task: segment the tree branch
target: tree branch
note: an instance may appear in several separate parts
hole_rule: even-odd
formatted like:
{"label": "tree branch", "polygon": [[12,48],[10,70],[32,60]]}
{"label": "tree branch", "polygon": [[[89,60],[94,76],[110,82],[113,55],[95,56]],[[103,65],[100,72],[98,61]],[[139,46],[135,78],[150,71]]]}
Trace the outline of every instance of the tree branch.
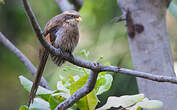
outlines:
{"label": "tree branch", "polygon": [[167,9],[172,0],[166,0],[167,4]]}
{"label": "tree branch", "polygon": [[[113,66],[107,66],[96,63],[83,60],[76,57],[68,53],[61,51],[61,49],[56,49],[45,40],[41,30],[31,9],[27,1],[28,0],[23,0],[23,2],[26,12],[35,32],[37,36],[36,36],[39,40],[40,42],[51,54],[62,57],[67,61],[75,65],[89,69],[95,72],[91,72],[90,77],[92,79],[89,79],[87,84],[72,95],[69,99],[65,101],[57,107],[69,108],[73,104],[88,92],[87,90],[87,86],[88,87],[92,88],[90,89],[89,90],[92,90],[94,86],[94,85],[93,83],[88,83],[91,81],[96,81],[96,75],[93,75],[95,77],[92,77],[92,73],[93,74],[98,73],[102,71],[118,72],[122,74],[125,74],[138,77],[147,79],[159,82],[168,82],[172,83],[177,84],[177,78],[173,77],[164,76],[154,75],[150,73],[140,72],[123,68],[121,68]],[[61,108],[57,108],[55,109],[62,110],[62,108]],[[85,90],[86,92],[81,92],[81,90]],[[82,95],[78,95],[81,93],[82,93]]]}
{"label": "tree branch", "polygon": [[[27,57],[23,55],[23,53],[12,44],[0,31],[0,42],[5,46],[18,57],[21,62],[25,65],[31,74],[35,77],[36,73],[36,69],[32,63],[31,63]],[[40,84],[42,86],[49,89],[50,88],[48,84],[44,78],[42,77]]]}
{"label": "tree branch", "polygon": [[75,103],[81,98],[83,97],[93,90],[96,83],[97,78],[98,74],[98,72],[93,72],[95,71],[90,70],[90,74],[87,82],[83,87],[78,90],[70,97],[66,100],[59,104],[55,109],[56,110],[64,110],[70,107]]}
{"label": "tree branch", "polygon": [[69,2],[73,4],[75,8],[76,11],[79,11],[83,4],[83,0],[69,0]]}
{"label": "tree branch", "polygon": [[63,11],[70,10],[74,10],[79,11],[83,4],[83,0],[56,0],[56,1],[59,6],[62,12]]}

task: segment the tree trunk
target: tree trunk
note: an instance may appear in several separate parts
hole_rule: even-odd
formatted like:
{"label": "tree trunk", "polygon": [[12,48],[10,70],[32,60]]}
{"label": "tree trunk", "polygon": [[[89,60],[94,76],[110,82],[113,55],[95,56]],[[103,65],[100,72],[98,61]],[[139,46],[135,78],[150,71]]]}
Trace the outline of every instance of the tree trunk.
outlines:
{"label": "tree trunk", "polygon": [[[166,25],[166,20],[165,18],[167,9],[170,1],[168,0],[117,0],[120,7],[127,17],[126,23],[128,35],[129,44],[133,62],[135,70],[139,71],[152,73],[158,75],[170,76],[175,77],[174,69],[173,64],[173,59],[171,51],[170,44],[168,39],[168,35]],[[148,80],[140,78],[137,78],[138,85],[140,93],[144,93],[148,98],[153,99],[161,100],[164,104],[163,108],[160,110],[177,110],[177,86],[173,84],[161,83]],[[126,13],[128,12],[129,14]]]}

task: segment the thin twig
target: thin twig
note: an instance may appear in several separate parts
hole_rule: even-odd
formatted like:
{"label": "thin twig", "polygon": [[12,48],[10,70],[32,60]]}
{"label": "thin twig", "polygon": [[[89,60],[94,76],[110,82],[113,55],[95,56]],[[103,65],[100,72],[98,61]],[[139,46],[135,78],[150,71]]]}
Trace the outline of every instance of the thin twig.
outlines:
{"label": "thin twig", "polygon": [[[0,31],[0,42],[5,46],[18,57],[21,62],[25,65],[31,74],[35,77],[36,73],[36,69],[32,63],[31,63],[27,57],[23,55],[23,53],[12,44]],[[42,79],[40,85],[44,87],[49,89],[49,86],[45,79],[42,77]]]}
{"label": "thin twig", "polygon": [[111,22],[112,23],[118,23],[122,21],[126,20],[125,16],[123,15],[119,16],[117,16],[112,19]]}
{"label": "thin twig", "polygon": [[[118,72],[122,74],[125,74],[138,77],[147,79],[159,82],[167,82],[177,84],[177,79],[176,77],[172,77],[164,76],[154,75],[150,73],[141,72],[127,69],[123,68],[121,68],[113,66],[107,66],[96,63],[91,62],[80,59],[68,53],[61,51],[61,49],[57,49],[55,48],[51,45],[45,40],[41,30],[31,9],[26,0],[22,0],[25,2],[23,2],[28,16],[29,16],[29,19],[32,24],[34,30],[37,36],[36,36],[39,40],[40,42],[51,54],[62,57],[67,61],[75,65],[89,69],[98,73],[102,71]],[[70,106],[75,102],[81,98],[80,96],[76,97],[77,95],[75,96],[71,96],[72,98],[72,102],[71,100],[70,104],[66,104],[67,102],[67,101],[62,103],[62,106],[64,106],[64,108],[68,108]],[[80,90],[78,90],[75,94],[80,94]],[[82,89],[87,89],[85,85]],[[56,108],[57,110],[61,108]],[[86,95],[85,93],[83,96]]]}
{"label": "thin twig", "polygon": [[70,107],[75,103],[81,98],[88,94],[89,93],[93,90],[96,83],[97,78],[98,74],[98,72],[93,72],[95,71],[90,70],[90,74],[87,82],[83,87],[78,90],[70,97],[66,100],[59,104],[55,109],[56,110],[64,110]]}

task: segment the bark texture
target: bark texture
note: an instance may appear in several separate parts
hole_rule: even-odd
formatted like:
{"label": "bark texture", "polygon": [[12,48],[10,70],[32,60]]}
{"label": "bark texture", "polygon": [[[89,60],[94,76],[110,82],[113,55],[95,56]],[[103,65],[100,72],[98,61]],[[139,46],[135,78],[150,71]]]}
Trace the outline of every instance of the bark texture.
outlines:
{"label": "bark texture", "polygon": [[[127,29],[129,37],[128,38],[133,62],[135,70],[139,71],[152,73],[152,74],[176,77],[174,71],[173,62],[174,64],[173,59],[171,51],[170,44],[168,39],[168,35],[166,27],[166,20],[165,18],[167,9],[170,1],[168,0],[117,0],[119,5],[123,12],[126,17],[127,14],[125,13],[129,12],[130,13],[131,21],[133,23],[129,23],[130,20],[126,22]],[[140,93],[144,93],[147,97],[151,99],[155,99],[163,101],[164,105],[162,109],[160,110],[177,110],[177,86],[172,84],[162,83],[160,83],[140,78],[137,78],[139,90]],[[134,30],[134,34],[128,32],[130,31]]]}

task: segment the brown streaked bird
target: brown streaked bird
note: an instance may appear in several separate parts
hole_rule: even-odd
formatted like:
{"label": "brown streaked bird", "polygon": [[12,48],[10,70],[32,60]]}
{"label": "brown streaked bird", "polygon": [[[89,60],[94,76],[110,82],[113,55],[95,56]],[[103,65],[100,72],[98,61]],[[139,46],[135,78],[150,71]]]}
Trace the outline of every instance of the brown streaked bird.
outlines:
{"label": "brown streaked bird", "polygon": [[[81,20],[80,14],[77,12],[73,10],[68,10],[70,11],[66,11],[52,18],[46,25],[44,29],[44,35],[47,41],[56,48],[60,48],[63,51],[67,52],[72,53],[74,49],[77,45],[79,40],[79,33],[78,24]],[[42,47],[40,50],[40,57],[41,55],[40,63],[38,67],[36,76],[29,95],[28,102],[28,107],[29,107],[34,98],[40,82],[45,65],[49,55],[49,53],[46,49]],[[53,61],[56,65],[61,66],[65,61],[64,59],[57,56],[50,54],[52,55],[50,55]]]}

